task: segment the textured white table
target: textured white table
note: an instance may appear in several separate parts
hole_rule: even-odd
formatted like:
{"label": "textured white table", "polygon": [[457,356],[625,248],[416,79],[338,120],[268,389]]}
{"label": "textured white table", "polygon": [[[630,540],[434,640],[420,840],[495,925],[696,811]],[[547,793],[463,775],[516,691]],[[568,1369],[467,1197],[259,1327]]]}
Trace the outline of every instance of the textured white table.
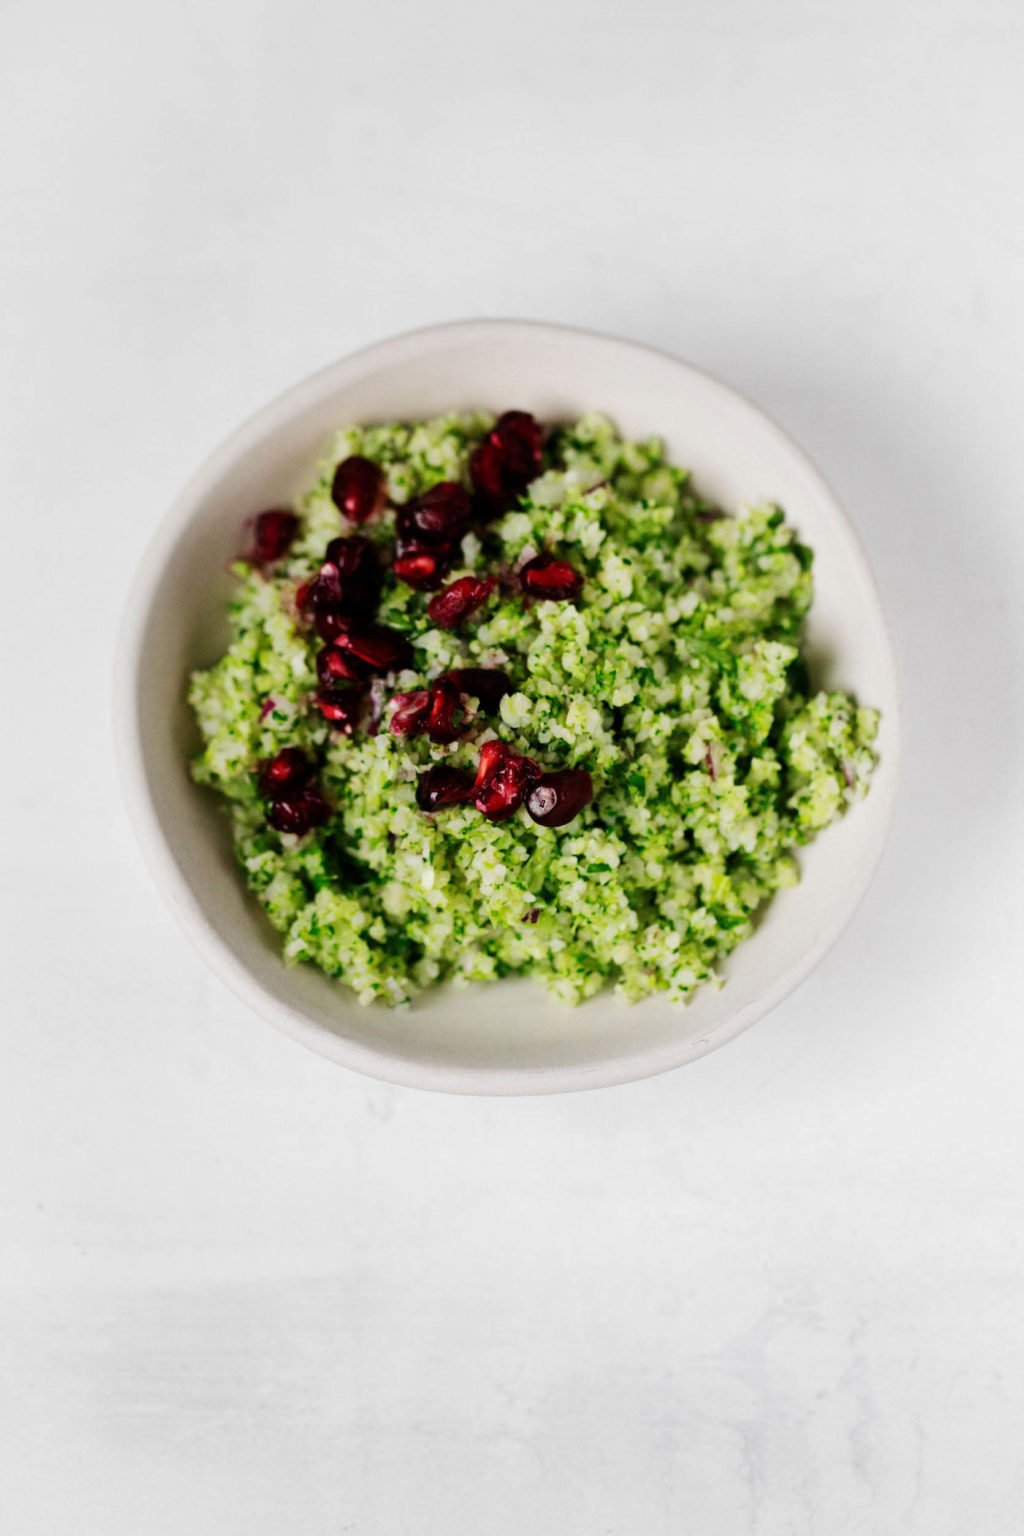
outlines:
{"label": "textured white table", "polygon": [[[3,457],[3,1073],[0,1094],[0,1529],[8,1536],[538,1535],[542,1536],[1015,1536],[1024,1526],[1024,972],[1022,968],[1022,493],[1024,14],[1015,2],[582,5],[182,3],[31,6],[11,0],[0,63],[0,453]],[[846,939],[795,998],[724,1053],[649,1085],[556,1101],[451,1101],[392,1090],[338,1072],[272,1033],[207,976],[149,886],[123,820],[109,739],[107,687],[123,586],[160,511],[203,454],[270,393],[359,343],[437,318],[497,313],[556,318],[656,341],[721,374],[776,413],[833,478],[867,540],[897,631],[909,703],[905,788],[888,860]]]}

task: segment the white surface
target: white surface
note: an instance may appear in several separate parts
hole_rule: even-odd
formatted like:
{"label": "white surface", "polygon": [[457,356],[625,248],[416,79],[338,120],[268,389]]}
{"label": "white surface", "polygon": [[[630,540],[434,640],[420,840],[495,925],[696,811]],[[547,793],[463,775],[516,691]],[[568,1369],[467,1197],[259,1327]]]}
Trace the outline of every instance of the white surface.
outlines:
{"label": "white surface", "polygon": [[[338,361],[264,406],[196,471],[161,524],[131,587],[118,645],[115,722],[127,806],[154,879],[190,937],[235,994],[291,1036],[339,1064],[406,1087],[499,1094],[575,1091],[634,1081],[687,1063],[729,1042],[789,994],[825,955],[852,917],[877,867],[890,829],[899,781],[900,705],[893,644],[862,549],[834,495],[796,445],[758,409],[711,377],[659,351],[576,329],[516,321],[467,321],[412,331]],[[436,989],[400,1012],[364,1007],[313,966],[282,967],[279,940],[240,882],[223,811],[190,783],[186,766],[199,741],[184,700],[185,678],[221,655],[226,641],[222,616],[232,588],[226,575],[253,507],[286,503],[307,487],[338,422],[407,420],[511,400],[547,421],[579,419],[597,399],[629,439],[660,432],[674,461],[687,465],[703,495],[726,508],[776,498],[814,551],[815,600],[805,637],[819,687],[853,687],[880,712],[877,765],[867,801],[801,854],[801,884],[767,909],[753,934],[723,966],[724,987],[705,987],[685,1010],[657,996],[627,1009],[609,993],[577,1011],[555,1004],[529,980],[506,981],[485,991]]]}
{"label": "white surface", "polygon": [[[1024,20],[1016,3],[560,6],[169,5],[29,6],[4,10],[0,256],[4,556],[4,1069],[0,1083],[0,1526],[17,1536],[241,1536],[456,1533],[646,1536],[1017,1536],[1024,1504],[1024,1192],[1022,890],[1020,377],[1024,351],[1024,188],[1019,174]],[[251,1018],[204,969],[148,884],[121,812],[106,718],[112,639],[124,585],[159,511],[207,450],[275,389],[358,344],[433,318],[496,312],[532,314],[637,335],[706,365],[762,402],[822,464],[862,529],[896,624],[909,700],[906,778],[891,850],[855,924],[816,975],[770,1019],[713,1058],[645,1085],[560,1100],[454,1101],[375,1085],[331,1068]]]}

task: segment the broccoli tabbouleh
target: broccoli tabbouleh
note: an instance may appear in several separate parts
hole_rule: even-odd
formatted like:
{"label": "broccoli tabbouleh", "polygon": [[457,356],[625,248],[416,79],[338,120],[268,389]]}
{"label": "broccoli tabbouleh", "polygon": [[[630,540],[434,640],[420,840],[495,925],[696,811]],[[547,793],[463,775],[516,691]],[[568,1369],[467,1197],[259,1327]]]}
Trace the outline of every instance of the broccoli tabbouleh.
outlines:
{"label": "broccoli tabbouleh", "polygon": [[657,439],[628,443],[597,413],[544,435],[534,418],[519,411],[343,430],[297,510],[270,510],[255,518],[230,613],[232,642],[220,662],[193,677],[190,696],[204,741],[193,775],[228,799],[239,865],[283,942],[286,962],[311,961],[352,988],[359,1000],[399,1003],[444,978],[460,984],[526,973],[572,1004],[610,984],[629,1001],[660,991],[684,1001],[747,934],[757,908],[799,876],[794,854],[868,788],[878,716],[841,692],[813,692],[799,646],[812,595],[811,554],[772,505],[727,514],[703,501]]}

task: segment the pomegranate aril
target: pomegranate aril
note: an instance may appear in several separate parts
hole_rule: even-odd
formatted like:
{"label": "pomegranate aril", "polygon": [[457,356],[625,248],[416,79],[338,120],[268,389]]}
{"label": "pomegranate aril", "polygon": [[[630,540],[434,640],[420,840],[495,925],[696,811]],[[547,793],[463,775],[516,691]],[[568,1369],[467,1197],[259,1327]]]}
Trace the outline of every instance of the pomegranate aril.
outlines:
{"label": "pomegranate aril", "polygon": [[480,750],[475,781],[475,787],[480,787],[492,776],[511,753],[511,749],[502,741],[495,738],[483,744]]}
{"label": "pomegranate aril", "polygon": [[429,688],[396,695],[392,701],[393,707],[390,723],[391,733],[402,736],[415,736],[427,733],[434,744],[451,744],[469,727],[464,696],[455,684],[446,676],[441,676]]}
{"label": "pomegranate aril", "polygon": [[314,768],[306,753],[296,747],[285,747],[261,765],[258,778],[258,789],[265,798],[278,798],[306,785],[313,776]]}
{"label": "pomegranate aril", "polygon": [[469,527],[471,516],[471,502],[468,494],[459,483],[447,481],[436,485],[422,495],[399,508],[396,517],[396,532],[400,543],[433,547],[449,547],[459,543]]}
{"label": "pomegranate aril", "polygon": [[314,577],[299,588],[296,594],[296,603],[302,613],[318,617],[330,614],[329,629],[338,627],[332,622],[340,616],[354,615],[369,616],[375,607],[379,594],[381,575],[372,543],[360,536],[332,540],[327,549],[324,561]]}
{"label": "pomegranate aril", "polygon": [[299,587],[296,593],[296,602],[301,611],[307,615],[331,611],[341,611],[343,603],[343,592],[339,570],[333,562],[324,561],[314,576]]}
{"label": "pomegranate aril", "polygon": [[332,644],[322,649],[317,657],[317,676],[322,689],[330,690],[346,686],[351,683],[363,682],[369,674],[369,668],[360,660],[339,646]]}
{"label": "pomegranate aril", "polygon": [[352,455],[338,465],[333,478],[331,494],[335,505],[348,520],[357,524],[364,523],[383,507],[386,497],[385,479],[381,468],[371,460],[359,455]]}
{"label": "pomegranate aril", "polygon": [[357,622],[352,624],[335,640],[335,646],[364,665],[369,672],[387,672],[400,670],[410,665],[413,655],[412,646],[403,634],[386,626],[370,623]]}
{"label": "pomegranate aril", "polygon": [[301,835],[329,820],[330,811],[319,790],[314,787],[306,787],[272,801],[267,812],[268,823],[277,831]]}
{"label": "pomegranate aril", "polygon": [[513,757],[482,788],[476,791],[474,802],[476,807],[487,819],[497,822],[510,818],[520,806],[529,787],[540,770],[530,759]]}
{"label": "pomegranate aril", "polygon": [[456,580],[430,600],[427,607],[427,615],[433,623],[442,629],[453,629],[470,616],[484,603],[496,586],[495,578],[479,579],[470,575]]}
{"label": "pomegranate aril", "polygon": [[325,551],[325,560],[336,566],[343,580],[352,577],[364,578],[378,572],[375,545],[368,539],[360,534],[337,536],[329,542]]}
{"label": "pomegranate aril", "polygon": [[527,794],[526,805],[528,813],[535,822],[546,827],[562,827],[575,818],[593,799],[593,785],[590,773],[583,769],[565,769],[542,774]]}
{"label": "pomegranate aril", "polygon": [[488,819],[497,822],[506,820],[518,809],[530,787],[541,776],[541,770],[533,760],[515,753],[503,742],[488,742],[481,750],[474,790],[474,805]]}
{"label": "pomegranate aril", "polygon": [[542,461],[542,429],[532,414],[522,411],[514,410],[502,413],[489,436],[490,441],[497,446],[506,464],[506,471],[524,479],[527,483],[540,472]]}
{"label": "pomegranate aril", "polygon": [[314,624],[316,632],[320,638],[329,644],[333,644],[350,629],[354,621],[352,617],[344,613],[332,609],[316,613]]}
{"label": "pomegranate aril", "polygon": [[431,590],[439,585],[450,567],[450,560],[445,552],[418,549],[414,547],[410,552],[399,554],[395,559],[393,569],[397,578],[417,590]]}
{"label": "pomegranate aril", "polygon": [[435,681],[430,690],[430,705],[428,725],[428,734],[431,741],[440,745],[453,743],[467,729],[468,723],[463,696],[455,684],[444,676]]}
{"label": "pomegranate aril", "polygon": [[431,700],[430,690],[424,689],[396,694],[392,700],[393,708],[389,728],[392,733],[401,736],[416,736],[424,733],[429,720]]}
{"label": "pomegranate aril", "polygon": [[299,520],[296,515],[288,511],[273,509],[259,514],[253,521],[253,546],[251,554],[247,558],[255,565],[266,565],[282,558],[289,548],[297,532]]}
{"label": "pomegranate aril", "polygon": [[504,459],[499,447],[490,440],[486,440],[470,455],[469,472],[475,495],[474,505],[480,516],[487,518],[497,516],[510,507],[516,498],[516,491],[507,484]]}
{"label": "pomegranate aril", "polygon": [[311,782],[315,771],[313,763],[301,749],[290,747],[283,749],[261,766],[258,781],[259,792],[270,802],[267,809],[267,822],[277,830],[300,834],[327,820],[330,813],[318,787]]}
{"label": "pomegranate aril", "polygon": [[547,554],[537,556],[524,565],[519,574],[520,585],[523,592],[532,597],[543,599],[563,601],[572,599],[579,595],[582,588],[582,577],[568,562]]}
{"label": "pomegranate aril", "polygon": [[498,515],[514,505],[540,470],[542,437],[540,426],[529,413],[520,411],[504,412],[489,434],[470,457],[469,467],[478,511],[485,517]]}
{"label": "pomegranate aril", "polygon": [[418,780],[416,794],[417,804],[422,811],[430,812],[467,802],[473,793],[473,781],[468,773],[443,763],[428,768]]}
{"label": "pomegranate aril", "polygon": [[340,586],[340,606],[342,611],[368,616],[372,613],[379,597],[382,577],[375,546],[360,534],[335,538],[329,543],[325,552],[325,561],[337,569]]}
{"label": "pomegranate aril", "polygon": [[330,638],[347,624],[349,615],[348,606],[337,565],[325,561],[314,576],[296,590],[296,605],[300,613],[307,618],[312,616],[316,627],[322,638]]}
{"label": "pomegranate aril", "polygon": [[336,729],[352,735],[360,720],[367,692],[363,686],[351,686],[346,688],[321,688],[316,695],[316,704],[323,717]]}
{"label": "pomegranate aril", "polygon": [[463,692],[475,698],[486,713],[496,713],[502,698],[512,690],[511,681],[505,672],[499,669],[481,668],[452,669],[445,675]]}

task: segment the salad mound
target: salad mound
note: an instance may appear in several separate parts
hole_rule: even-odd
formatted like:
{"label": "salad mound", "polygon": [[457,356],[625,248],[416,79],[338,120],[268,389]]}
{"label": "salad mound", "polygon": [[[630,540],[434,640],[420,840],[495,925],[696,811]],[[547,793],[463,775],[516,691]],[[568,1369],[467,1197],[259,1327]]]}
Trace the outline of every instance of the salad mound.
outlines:
{"label": "salad mound", "polygon": [[310,961],[349,986],[361,1002],[401,1003],[442,979],[461,985],[520,973],[537,978],[559,1001],[576,1003],[610,984],[627,1001],[658,992],[684,1002],[750,932],[755,913],[778,890],[798,881],[796,851],[868,790],[878,716],[844,693],[815,691],[800,649],[812,595],[812,556],[774,505],[726,512],[705,502],[656,439],[628,442],[598,413],[545,434],[529,414],[513,411],[342,430],[296,509],[271,509],[255,518],[230,607],[230,645],[221,659],[191,679],[190,697],[203,741],[192,774],[226,798],[242,873],[282,938],[285,962]]}

